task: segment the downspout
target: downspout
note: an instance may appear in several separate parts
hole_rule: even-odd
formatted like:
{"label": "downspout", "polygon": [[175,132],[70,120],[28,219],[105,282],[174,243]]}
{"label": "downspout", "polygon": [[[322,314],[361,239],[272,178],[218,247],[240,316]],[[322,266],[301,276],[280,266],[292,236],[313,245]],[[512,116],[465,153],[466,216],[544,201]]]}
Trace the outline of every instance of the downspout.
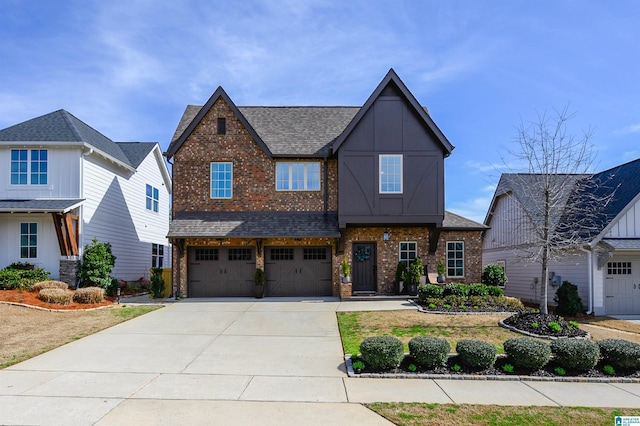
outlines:
{"label": "downspout", "polygon": [[593,311],[594,284],[593,281],[593,271],[592,269],[593,265],[593,261],[592,256],[593,252],[584,248],[583,246],[579,249],[587,254],[588,266],[588,284],[589,296],[588,309],[586,313],[589,316]]}

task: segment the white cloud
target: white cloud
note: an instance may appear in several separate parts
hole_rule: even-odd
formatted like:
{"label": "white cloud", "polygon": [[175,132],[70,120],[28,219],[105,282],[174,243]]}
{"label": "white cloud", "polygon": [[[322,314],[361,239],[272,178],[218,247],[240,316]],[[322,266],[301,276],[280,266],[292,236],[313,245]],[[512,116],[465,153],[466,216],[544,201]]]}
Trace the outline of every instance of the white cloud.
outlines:
{"label": "white cloud", "polygon": [[640,133],[640,123],[635,123],[637,124],[632,124],[622,128],[614,131],[614,134],[619,135],[624,135],[631,134]]}

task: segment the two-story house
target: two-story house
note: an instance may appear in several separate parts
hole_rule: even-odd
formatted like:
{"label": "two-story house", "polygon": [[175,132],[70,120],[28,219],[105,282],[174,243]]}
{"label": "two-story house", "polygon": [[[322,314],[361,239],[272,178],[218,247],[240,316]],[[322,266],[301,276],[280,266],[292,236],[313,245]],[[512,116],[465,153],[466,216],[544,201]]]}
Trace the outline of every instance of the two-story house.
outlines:
{"label": "two-story house", "polygon": [[[556,290],[563,281],[568,281],[577,286],[581,298],[588,312],[597,315],[640,314],[640,158],[594,175],[561,175],[564,191],[559,191],[559,206],[552,218],[552,225],[561,229],[572,229],[577,223],[586,228],[575,230],[581,233],[583,242],[582,246],[550,262],[549,276],[544,278],[548,287],[548,303],[553,305]],[[500,263],[505,267],[508,278],[504,293],[536,304],[541,300],[543,282],[541,265],[527,260],[531,230],[538,225],[540,212],[532,198],[530,187],[534,187],[541,175],[529,174],[522,175],[502,174],[485,220],[485,225],[490,226],[483,239],[483,263]],[[585,198],[606,200],[587,214],[588,221],[580,221],[566,215],[564,206],[568,203],[579,202],[576,182],[586,178],[590,182],[580,188],[587,188]]]}
{"label": "two-story house", "polygon": [[158,143],[115,142],[64,110],[59,110],[0,130],[0,162],[3,166],[0,175],[0,265],[5,266],[14,262],[28,262],[48,270],[54,279],[61,279],[74,287],[83,248],[95,238],[103,242],[109,242],[117,259],[112,276],[125,280],[135,280],[148,276],[151,266],[169,266],[170,248],[166,235],[169,228],[171,180]]}
{"label": "two-story house", "polygon": [[[485,226],[444,211],[444,159],[454,150],[452,145],[394,71],[390,70],[362,107],[238,107],[220,86],[203,106],[188,105],[165,155],[173,165],[173,217],[168,236],[174,245],[173,276],[176,294],[192,297],[215,296],[249,296],[253,294],[253,275],[256,268],[265,268],[267,296],[312,296],[392,293],[395,270],[399,261],[409,262],[420,256],[429,271],[435,273],[437,258],[446,260],[449,281],[479,282],[481,274],[481,233]],[[340,265],[345,255],[351,264],[353,284],[340,286]]]}

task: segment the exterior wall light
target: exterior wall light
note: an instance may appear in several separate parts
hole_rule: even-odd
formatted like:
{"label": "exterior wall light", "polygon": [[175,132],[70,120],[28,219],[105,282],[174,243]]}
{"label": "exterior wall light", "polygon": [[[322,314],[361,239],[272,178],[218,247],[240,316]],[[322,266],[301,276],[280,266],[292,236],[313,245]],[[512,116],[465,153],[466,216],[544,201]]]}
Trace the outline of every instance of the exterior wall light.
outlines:
{"label": "exterior wall light", "polygon": [[383,241],[388,241],[389,239],[389,232],[385,231],[383,234]]}

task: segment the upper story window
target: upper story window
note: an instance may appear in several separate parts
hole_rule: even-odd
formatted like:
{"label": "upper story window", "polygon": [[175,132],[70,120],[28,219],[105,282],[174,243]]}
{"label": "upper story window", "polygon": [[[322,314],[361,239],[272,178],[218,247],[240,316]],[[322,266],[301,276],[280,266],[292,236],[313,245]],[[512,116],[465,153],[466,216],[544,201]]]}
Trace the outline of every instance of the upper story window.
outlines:
{"label": "upper story window", "polygon": [[228,199],[232,198],[233,165],[231,162],[215,162],[211,164],[211,198],[215,198]]}
{"label": "upper story window", "polygon": [[[29,184],[36,185],[45,185],[49,182],[47,176],[48,170],[48,151],[37,149],[28,150],[24,149],[15,149],[11,151],[11,185],[25,185]],[[30,158],[27,157],[30,153]]]}
{"label": "upper story window", "polygon": [[447,268],[447,277],[464,277],[464,242],[460,241],[456,241],[454,242],[447,242],[446,250]]}
{"label": "upper story window", "polygon": [[20,258],[37,258],[37,223],[20,223]]}
{"label": "upper story window", "polygon": [[320,163],[316,162],[278,162],[276,165],[276,190],[281,191],[316,191],[320,190]]}
{"label": "upper story window", "polygon": [[217,134],[222,135],[226,134],[226,118],[222,117],[217,119]]}
{"label": "upper story window", "polygon": [[158,213],[159,205],[159,191],[158,189],[147,184],[146,187],[146,209],[151,210]]}
{"label": "upper story window", "polygon": [[382,194],[401,194],[403,191],[403,156],[400,154],[383,154],[379,156],[379,192]]}

